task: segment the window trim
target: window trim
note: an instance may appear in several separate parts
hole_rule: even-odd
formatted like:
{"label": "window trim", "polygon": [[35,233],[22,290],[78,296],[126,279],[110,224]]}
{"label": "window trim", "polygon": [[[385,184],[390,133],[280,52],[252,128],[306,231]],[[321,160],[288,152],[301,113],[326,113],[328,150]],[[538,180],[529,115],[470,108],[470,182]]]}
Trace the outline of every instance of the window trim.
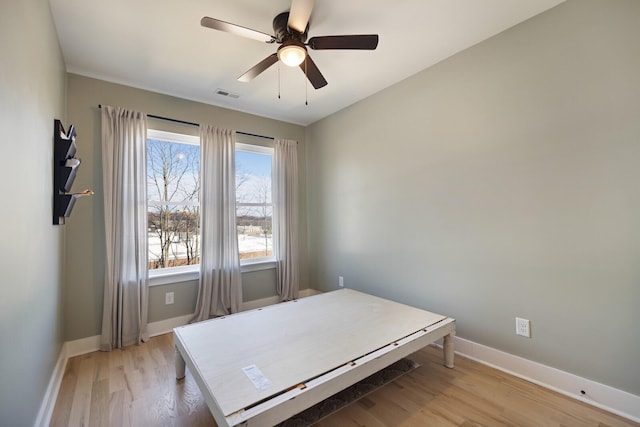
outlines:
{"label": "window trim", "polygon": [[[272,264],[272,267],[266,267],[269,268],[275,268],[276,261],[275,254],[275,248],[272,247],[272,256],[245,259],[240,261],[242,271],[253,271],[263,269],[256,267],[260,264]],[[273,167],[274,149],[273,147],[236,142],[235,146],[235,150],[267,155],[271,156],[272,162],[272,177],[271,175],[272,193],[273,191]],[[255,203],[242,203],[243,206],[264,206],[267,204]],[[273,201],[273,193],[271,197],[272,221],[273,221],[274,204]],[[236,199],[236,211],[237,213],[238,204]],[[246,270],[242,270],[242,266],[246,266]]]}
{"label": "window trim", "polygon": [[262,154],[269,155],[273,157],[274,153],[274,148],[266,146],[250,144],[246,143],[236,142],[235,147],[236,151],[244,151]]}
{"label": "window trim", "polygon": [[183,134],[147,128],[147,139],[152,139],[193,145],[200,146],[200,140],[199,136]]}
{"label": "window trim", "polygon": [[[199,280],[200,272],[200,264],[195,265],[183,266],[158,269],[148,269],[149,287]],[[197,136],[148,128],[147,131],[147,139],[154,139],[200,146],[200,138]],[[240,267],[241,273],[272,269],[276,269],[276,262],[275,255],[272,256],[241,260]],[[271,155],[273,160],[274,151],[273,147],[252,144],[235,141],[235,150]]]}
{"label": "window trim", "polygon": [[[160,284],[173,283],[187,280],[191,280],[193,267],[198,267],[199,263],[195,265],[155,269],[147,268],[149,278],[153,280],[154,284],[157,282],[165,282]],[[155,140],[200,147],[200,140],[199,136],[170,132],[147,128],[147,141],[151,139]],[[157,200],[150,200],[147,194],[146,206],[149,213],[149,207],[154,206],[200,206],[199,201],[182,200],[177,202]],[[156,281],[156,277],[161,278]]]}
{"label": "window trim", "polygon": [[[198,265],[183,266],[160,269],[152,269],[148,270],[149,286],[151,287],[199,280],[200,270]],[[248,262],[241,264],[240,269],[241,273],[244,273],[257,271],[275,269],[276,263],[275,259],[271,260],[264,260],[264,258],[259,261]]]}

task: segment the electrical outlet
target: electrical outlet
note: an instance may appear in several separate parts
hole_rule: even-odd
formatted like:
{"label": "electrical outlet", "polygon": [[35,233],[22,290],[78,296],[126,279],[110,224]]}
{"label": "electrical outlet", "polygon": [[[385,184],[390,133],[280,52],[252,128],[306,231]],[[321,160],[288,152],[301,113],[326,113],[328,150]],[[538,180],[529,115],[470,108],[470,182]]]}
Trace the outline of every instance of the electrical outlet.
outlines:
{"label": "electrical outlet", "polygon": [[530,320],[522,318],[516,317],[516,334],[522,336],[529,338],[531,337],[530,326]]}
{"label": "electrical outlet", "polygon": [[340,287],[344,287],[344,280],[343,276],[339,276],[339,285]]}
{"label": "electrical outlet", "polygon": [[165,305],[175,304],[174,303],[174,292],[169,292],[165,293]]}

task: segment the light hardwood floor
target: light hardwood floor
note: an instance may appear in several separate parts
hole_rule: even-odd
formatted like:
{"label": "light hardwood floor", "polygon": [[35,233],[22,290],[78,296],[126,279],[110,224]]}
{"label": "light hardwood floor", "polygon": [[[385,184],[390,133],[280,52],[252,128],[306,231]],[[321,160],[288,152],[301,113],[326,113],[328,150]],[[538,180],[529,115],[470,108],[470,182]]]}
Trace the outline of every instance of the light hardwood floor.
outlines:
{"label": "light hardwood floor", "polygon": [[[349,426],[371,427],[416,426],[639,426],[640,425],[456,355],[456,367],[450,370],[442,366],[442,351],[433,347],[428,347],[410,356],[420,367],[317,424],[318,427]],[[68,362],[50,426],[215,426],[214,421],[188,369],[185,380],[176,381],[174,373],[174,355],[172,334],[165,334],[151,339],[148,343],[110,352],[96,352],[72,358]]]}

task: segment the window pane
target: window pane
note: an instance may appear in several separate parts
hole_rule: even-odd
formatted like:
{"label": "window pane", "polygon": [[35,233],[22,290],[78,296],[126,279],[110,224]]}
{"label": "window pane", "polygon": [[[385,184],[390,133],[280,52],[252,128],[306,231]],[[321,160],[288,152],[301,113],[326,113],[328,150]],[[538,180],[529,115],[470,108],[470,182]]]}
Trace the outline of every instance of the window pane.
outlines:
{"label": "window pane", "polygon": [[157,206],[150,205],[148,212],[148,225],[149,269],[165,268],[198,264],[200,260],[200,217],[199,206],[171,206],[167,205]]}
{"label": "window pane", "polygon": [[199,146],[176,142],[148,139],[147,146],[148,238],[148,269],[166,268],[197,264],[200,260],[200,220],[199,197],[200,184],[199,175]]}
{"label": "window pane", "polygon": [[237,206],[237,220],[238,240],[240,259],[250,259],[264,257],[269,257],[273,255],[272,216],[272,207],[267,205],[258,207],[254,206]]}
{"label": "window pane", "polygon": [[267,154],[236,150],[236,194],[238,203],[271,203],[271,168],[272,156]]}
{"label": "window pane", "polygon": [[160,140],[148,139],[147,144],[147,186],[148,200],[154,200],[168,202],[198,201],[200,188],[199,167],[200,147],[194,145]]}
{"label": "window pane", "polygon": [[271,173],[272,155],[264,152],[257,152],[241,150],[236,150],[236,193],[237,201],[236,208],[239,251],[241,260],[269,257],[273,256],[271,181]]}

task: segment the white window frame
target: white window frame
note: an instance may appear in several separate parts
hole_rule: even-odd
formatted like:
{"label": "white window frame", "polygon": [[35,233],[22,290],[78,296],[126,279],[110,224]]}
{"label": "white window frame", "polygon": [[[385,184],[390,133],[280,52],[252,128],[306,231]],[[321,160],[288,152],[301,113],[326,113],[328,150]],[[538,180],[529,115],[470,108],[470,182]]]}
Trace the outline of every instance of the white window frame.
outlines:
{"label": "white window frame", "polygon": [[[200,270],[199,265],[194,265],[148,270],[149,282],[149,286],[156,286],[198,280]],[[190,135],[153,129],[147,129],[147,139],[152,139],[196,145],[200,145],[200,140],[199,136]],[[270,269],[276,268],[275,256],[243,260],[241,262],[241,272],[246,272]],[[236,142],[236,150],[253,152],[271,155],[273,160],[273,148],[257,145]]]}
{"label": "white window frame", "polygon": [[[275,255],[270,255],[272,256],[255,258],[251,259],[241,260],[241,271],[253,271],[262,269],[275,268],[276,266],[276,262]],[[236,142],[235,147],[236,152],[238,151],[242,151],[261,154],[270,155],[272,160],[272,172],[271,181],[272,187],[271,191],[273,192],[273,166],[274,148],[265,146],[244,143]],[[236,212],[238,205],[247,206],[264,206],[267,204],[257,203],[244,203],[238,204],[236,201]],[[273,193],[272,195],[270,204],[272,211],[272,226],[275,221],[273,217],[274,208],[273,197]],[[275,253],[275,248],[272,247],[273,253]]]}

